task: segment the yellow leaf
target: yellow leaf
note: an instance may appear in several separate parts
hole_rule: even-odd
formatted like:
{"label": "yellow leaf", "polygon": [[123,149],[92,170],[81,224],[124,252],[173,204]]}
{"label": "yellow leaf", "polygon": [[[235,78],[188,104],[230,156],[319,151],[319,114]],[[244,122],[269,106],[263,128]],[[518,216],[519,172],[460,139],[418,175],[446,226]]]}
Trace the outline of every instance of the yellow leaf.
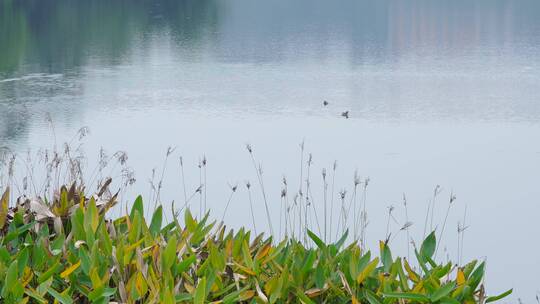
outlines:
{"label": "yellow leaf", "polygon": [[78,262],[69,267],[60,274],[61,279],[62,278],[66,278],[67,277],[77,269],[81,265],[81,261]]}
{"label": "yellow leaf", "polygon": [[460,268],[459,267],[457,274],[457,282],[458,286],[464,284],[466,280],[465,277],[463,270]]}
{"label": "yellow leaf", "polygon": [[92,268],[90,271],[90,278],[92,283],[92,287],[93,289],[97,289],[101,287],[103,285],[99,276],[97,268]]}
{"label": "yellow leaf", "polygon": [[27,287],[25,286],[30,282],[33,277],[33,273],[31,269],[27,266],[26,266],[23,271],[22,279],[22,283],[21,281],[23,287]]}
{"label": "yellow leaf", "polygon": [[360,303],[354,295],[352,298],[352,304],[360,304]]}
{"label": "yellow leaf", "polygon": [[4,227],[7,219],[8,207],[10,189],[7,187],[4,193],[0,199],[0,229]]}
{"label": "yellow leaf", "polygon": [[357,283],[360,284],[370,275],[377,266],[379,262],[379,258],[377,257],[367,265],[357,277]]}
{"label": "yellow leaf", "polygon": [[143,296],[146,294],[147,290],[147,285],[145,280],[141,272],[137,272],[137,275],[135,281],[135,287],[139,296]]}
{"label": "yellow leaf", "polygon": [[312,288],[305,291],[305,295],[311,298],[318,296],[323,292],[323,289],[319,288]]}
{"label": "yellow leaf", "polygon": [[251,290],[248,290],[241,293],[239,299],[241,301],[245,301],[252,298],[255,294],[255,291]]}
{"label": "yellow leaf", "polygon": [[184,288],[189,292],[187,293],[193,294],[195,290],[194,286],[190,284],[187,282],[184,283]]}
{"label": "yellow leaf", "polygon": [[235,267],[236,266],[241,270],[247,274],[251,275],[255,275],[255,272],[250,269],[249,268],[237,263],[235,263]]}
{"label": "yellow leaf", "polygon": [[125,252],[128,253],[129,253],[134,249],[142,244],[145,239],[143,238],[141,239],[135,243],[127,247],[126,246]]}
{"label": "yellow leaf", "polygon": [[414,282],[418,282],[419,281],[419,277],[418,276],[411,268],[407,260],[405,258],[404,260],[404,266],[408,274],[410,279]]}
{"label": "yellow leaf", "polygon": [[421,292],[423,289],[424,285],[423,281],[420,281],[413,289],[411,292],[414,293],[421,293]]}
{"label": "yellow leaf", "polygon": [[226,242],[225,251],[227,257],[231,257],[232,255],[233,244],[232,239],[230,239]]}
{"label": "yellow leaf", "polygon": [[93,198],[90,200],[90,204],[88,208],[91,209],[91,227],[94,233],[95,233],[99,224],[99,213],[96,206],[95,201]]}
{"label": "yellow leaf", "polygon": [[256,257],[257,260],[259,260],[265,257],[269,252],[271,248],[271,244],[270,243],[266,245],[259,251],[259,252]]}

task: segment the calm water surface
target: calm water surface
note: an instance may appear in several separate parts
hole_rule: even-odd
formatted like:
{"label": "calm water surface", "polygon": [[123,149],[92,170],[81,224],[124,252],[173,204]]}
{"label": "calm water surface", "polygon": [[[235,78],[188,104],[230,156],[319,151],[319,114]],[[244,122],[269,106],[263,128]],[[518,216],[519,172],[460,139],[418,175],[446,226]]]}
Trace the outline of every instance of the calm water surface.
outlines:
{"label": "calm water surface", "polygon": [[[391,229],[395,233],[404,221],[403,192],[407,197],[413,237],[422,238],[425,212],[435,185],[443,187],[435,214],[441,223],[451,191],[458,196],[452,207],[444,239],[446,254],[455,261],[457,254],[457,225],[467,209],[464,258],[487,258],[487,289],[493,294],[514,286],[515,292],[508,302],[532,303],[539,292],[540,248],[538,244],[540,201],[540,1],[320,1],[316,0],[116,1],[29,0],[25,1],[0,1],[0,144],[20,153],[45,147],[71,139],[80,127],[89,126],[91,134],[83,142],[90,163],[96,160],[100,146],[110,152],[126,150],[138,181],[131,191],[148,193],[153,167],[160,172],[167,146],[177,147],[167,164],[162,197],[165,204],[183,197],[179,171],[179,155],[185,158],[188,189],[194,189],[200,181],[197,163],[204,153],[208,159],[208,202],[217,218],[221,215],[232,184],[257,181],[244,145],[251,142],[264,171],[264,177],[274,220],[279,223],[279,200],[281,176],[286,175],[292,188],[297,189],[300,178],[300,141],[305,140],[307,152],[313,152],[312,178],[314,205],[321,207],[321,170],[338,160],[336,191],[346,187],[350,194],[355,169],[362,178],[371,177],[368,193],[369,226],[368,241],[372,245],[385,235],[388,205],[396,206]],[[225,217],[232,226],[251,225],[246,191],[241,185]],[[254,193],[259,230],[265,229],[265,215],[259,191]],[[393,247],[404,254],[407,240],[399,234]],[[54,133],[46,120],[47,112],[53,118]],[[340,112],[349,110],[351,119],[341,117]]]}

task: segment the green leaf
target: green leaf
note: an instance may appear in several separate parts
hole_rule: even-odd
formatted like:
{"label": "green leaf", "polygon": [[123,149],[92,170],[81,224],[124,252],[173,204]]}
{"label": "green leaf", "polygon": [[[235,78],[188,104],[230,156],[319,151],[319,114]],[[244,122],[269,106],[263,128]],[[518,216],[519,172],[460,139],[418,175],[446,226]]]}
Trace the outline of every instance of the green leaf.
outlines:
{"label": "green leaf", "polygon": [[299,299],[300,299],[301,303],[306,304],[315,304],[315,302],[313,301],[301,291],[299,289],[296,294]]}
{"label": "green leaf", "polygon": [[186,271],[190,265],[196,261],[196,255],[192,255],[187,258],[186,258],[179,263],[178,263],[176,271],[180,274],[181,273]]}
{"label": "green leaf", "polygon": [[175,261],[176,257],[177,239],[176,235],[173,235],[168,241],[168,242],[163,252],[163,258],[162,256],[163,264],[163,269],[170,269],[173,265]]}
{"label": "green leaf", "polygon": [[316,252],[314,251],[310,251],[310,252],[305,258],[303,263],[302,270],[301,268],[303,274],[307,274],[312,268],[316,259]]}
{"label": "green leaf", "polygon": [[138,211],[141,216],[144,215],[144,211],[143,202],[142,196],[139,195],[136,199],[132,207],[130,214],[130,219],[133,220],[135,215],[135,211]]}
{"label": "green leaf", "polygon": [[308,235],[313,241],[317,246],[317,247],[323,251],[326,250],[326,246],[324,242],[315,234],[310,230],[308,228],[307,233]]}
{"label": "green leaf", "polygon": [[47,290],[49,294],[50,294],[57,300],[63,304],[72,304],[73,302],[73,300],[69,297],[60,293],[57,292],[57,291],[50,287],[48,287]]}
{"label": "green leaf", "polygon": [[10,265],[6,273],[5,280],[5,285],[3,286],[2,293],[2,297],[6,298],[11,292],[18,281],[18,261],[14,260]]}
{"label": "green leaf", "polygon": [[128,239],[130,243],[136,243],[139,239],[141,231],[142,226],[141,222],[143,221],[142,214],[137,211],[139,210],[136,210],[133,216],[130,229],[128,235]]}
{"label": "green leaf", "polygon": [[474,290],[475,290],[481,281],[484,275],[485,263],[486,262],[482,262],[471,274],[468,280],[470,288]]}
{"label": "green leaf", "polygon": [[486,299],[485,303],[489,303],[492,302],[497,301],[506,297],[512,293],[513,291],[513,289],[510,289],[505,292],[499,295],[495,296],[491,296]]}
{"label": "green leaf", "polygon": [[[354,275],[352,272],[351,275],[353,275],[355,277],[357,276],[359,272],[363,271],[370,261],[371,259],[371,251],[367,251],[365,254],[358,259],[357,267],[354,272]],[[352,259],[351,262],[352,263],[353,263]]]}
{"label": "green leaf", "polygon": [[336,248],[337,249],[339,250],[346,240],[348,235],[348,229],[347,229],[341,238],[334,244]]}
{"label": "green leaf", "polygon": [[381,241],[381,260],[384,267],[384,271],[387,272],[389,272],[391,267],[393,263],[393,261],[390,249],[389,249],[388,245]]}
{"label": "green leaf", "polygon": [[91,198],[87,206],[87,208],[84,215],[84,226],[86,230],[90,230],[95,233],[99,224],[99,213],[96,206],[95,199]]}
{"label": "green leaf", "polygon": [[20,273],[22,274],[24,269],[27,265],[29,258],[30,252],[29,254],[29,249],[28,247],[24,247],[19,253],[17,258],[18,264],[18,273]]}
{"label": "green leaf", "polygon": [[435,231],[434,231],[428,235],[424,241],[421,246],[420,252],[421,256],[425,258],[426,259],[430,259],[432,258],[436,248],[436,242]]}
{"label": "green leaf", "polygon": [[442,298],[450,294],[454,288],[455,288],[456,284],[455,282],[450,282],[442,286],[434,292],[431,296],[431,298],[432,302],[436,302],[440,300]]}
{"label": "green leaf", "polygon": [[382,304],[376,295],[371,291],[367,289],[365,289],[365,296],[369,303],[372,304]]}
{"label": "green leaf", "polygon": [[46,281],[51,277],[61,268],[61,263],[60,265],[59,261],[56,261],[47,271],[41,274],[38,278],[38,283],[40,283],[40,284]]}
{"label": "green leaf", "polygon": [[185,224],[189,232],[194,232],[197,226],[195,221],[189,209],[186,209],[184,216]]}
{"label": "green leaf", "polygon": [[457,300],[451,297],[447,296],[448,297],[444,297],[440,299],[439,303],[442,304],[459,304],[461,303]]}
{"label": "green leaf", "polygon": [[195,291],[194,298],[194,304],[204,304],[204,303],[206,296],[206,279],[204,276],[199,282]]}
{"label": "green leaf", "polygon": [[46,304],[48,303],[46,299],[35,290],[33,289],[26,288],[25,290],[25,294],[34,299],[39,303]]}
{"label": "green leaf", "polygon": [[161,229],[162,223],[163,210],[161,204],[154,212],[149,229],[153,236],[155,236],[159,233]]}

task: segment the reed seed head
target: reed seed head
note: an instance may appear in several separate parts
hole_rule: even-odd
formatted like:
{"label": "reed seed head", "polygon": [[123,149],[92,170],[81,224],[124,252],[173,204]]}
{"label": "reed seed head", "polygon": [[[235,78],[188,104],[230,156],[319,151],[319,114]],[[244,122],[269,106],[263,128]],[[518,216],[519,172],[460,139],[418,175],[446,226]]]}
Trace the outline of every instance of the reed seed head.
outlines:
{"label": "reed seed head", "polygon": [[412,226],[413,224],[414,223],[409,221],[405,223],[400,229],[401,230],[405,230]]}
{"label": "reed seed head", "polygon": [[79,136],[79,140],[81,140],[85,137],[90,133],[90,131],[89,127],[85,126],[81,128],[80,128],[77,133]]}
{"label": "reed seed head", "polygon": [[354,175],[354,184],[356,188],[360,183],[361,183],[360,178],[358,174],[358,172],[359,171],[355,170]]}
{"label": "reed seed head", "polygon": [[345,189],[342,189],[339,193],[341,199],[344,200],[347,192]]}
{"label": "reed seed head", "polygon": [[125,165],[128,159],[128,156],[126,152],[122,151],[117,151],[114,155],[114,156],[118,161],[121,165]]}

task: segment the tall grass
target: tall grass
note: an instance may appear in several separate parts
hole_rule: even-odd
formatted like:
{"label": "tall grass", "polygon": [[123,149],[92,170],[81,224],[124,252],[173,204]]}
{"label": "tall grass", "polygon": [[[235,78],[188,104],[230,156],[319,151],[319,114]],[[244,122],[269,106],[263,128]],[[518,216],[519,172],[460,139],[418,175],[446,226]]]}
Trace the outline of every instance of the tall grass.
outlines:
{"label": "tall grass", "polygon": [[144,205],[141,196],[137,197],[129,213],[116,218],[107,218],[107,211],[118,203],[116,195],[110,196],[108,181],[95,195],[87,196],[82,185],[61,186],[58,197],[48,199],[21,197],[11,204],[9,187],[0,198],[0,300],[4,303],[196,303],[374,303],[487,303],[499,300],[513,291],[509,290],[499,295],[488,297],[483,286],[485,264],[472,261],[459,268],[451,263],[438,263],[433,260],[437,241],[433,231],[414,252],[421,271],[415,270],[408,260],[393,256],[387,242],[381,240],[378,256],[359,246],[356,241],[345,247],[348,231],[335,242],[327,243],[307,228],[310,243],[306,245],[294,239],[285,239],[276,243],[272,237],[251,236],[251,232],[243,228],[236,232],[227,229],[223,223],[209,222],[209,214],[197,219],[186,209],[182,225],[176,212],[171,222],[164,222],[162,205],[156,207],[148,223],[144,216]]}
{"label": "tall grass", "polygon": [[[183,157],[179,157],[183,202],[182,207],[176,211],[173,204],[171,212],[163,212],[161,192],[169,159],[174,152],[173,148],[167,149],[161,170],[153,169],[150,184],[149,200],[144,210],[141,197],[132,205],[125,196],[126,189],[135,183],[135,176],[127,163],[127,153],[119,151],[110,155],[100,148],[98,165],[89,168],[80,144],[72,149],[73,142],[64,145],[61,151],[56,150],[56,143],[52,150],[41,150],[33,157],[29,151],[23,160],[7,148],[0,149],[0,190],[15,189],[20,200],[14,200],[9,190],[3,201],[7,204],[2,214],[12,213],[6,221],[7,229],[0,237],[5,246],[11,241],[9,232],[23,225],[44,227],[34,210],[14,202],[27,202],[27,198],[34,197],[29,202],[39,202],[45,207],[38,210],[50,209],[54,217],[47,213],[49,226],[64,234],[65,239],[71,237],[67,231],[72,228],[74,212],[67,213],[66,204],[72,207],[79,206],[83,219],[88,211],[88,205],[93,199],[100,214],[99,220],[107,227],[106,231],[93,231],[104,238],[116,239],[119,243],[113,246],[129,246],[133,252],[123,259],[131,260],[127,265],[135,261],[139,263],[130,274],[138,276],[137,272],[156,266],[155,273],[163,274],[161,269],[150,261],[141,262],[137,252],[145,253],[152,245],[158,253],[169,243],[169,239],[175,237],[177,241],[189,231],[194,234],[193,225],[200,228],[206,243],[191,243],[192,253],[200,263],[194,263],[187,278],[183,271],[169,274],[174,286],[171,290],[178,300],[193,301],[201,279],[201,273],[206,274],[205,279],[226,281],[232,278],[222,278],[221,268],[214,269],[211,276],[206,271],[214,266],[205,266],[204,262],[213,250],[228,250],[227,236],[231,235],[233,246],[245,247],[243,243],[247,241],[250,254],[244,252],[239,256],[231,254],[226,257],[227,265],[239,271],[237,277],[232,276],[235,288],[230,287],[221,293],[215,290],[216,281],[206,281],[206,286],[211,290],[204,290],[204,299],[224,299],[231,290],[237,290],[233,299],[242,299],[246,296],[245,301],[256,298],[260,301],[270,301],[273,284],[286,284],[272,281],[271,277],[282,275],[286,265],[291,272],[296,264],[312,263],[304,258],[313,256],[313,262],[300,282],[294,283],[273,298],[280,303],[293,303],[291,297],[301,298],[303,303],[309,303],[309,299],[331,303],[335,301],[366,301],[373,304],[379,301],[391,303],[394,299],[400,302],[433,301],[433,293],[447,284],[456,283],[445,296],[444,300],[473,301],[479,302],[487,300],[480,283],[471,285],[471,294],[459,289],[464,283],[460,274],[460,269],[468,282],[472,269],[466,274],[466,265],[463,261],[463,241],[466,228],[466,213],[458,225],[457,265],[442,265],[435,262],[451,208],[455,201],[455,196],[451,194],[441,229],[434,227],[438,195],[442,192],[440,186],[436,187],[428,204],[424,226],[424,237],[434,244],[433,254],[422,256],[422,250],[415,247],[408,230],[411,226],[405,193],[403,199],[406,220],[399,222],[393,215],[394,207],[389,208],[386,221],[386,233],[380,249],[381,255],[377,261],[371,259],[367,246],[368,209],[367,192],[370,181],[368,177],[362,179],[355,170],[352,182],[352,192],[344,188],[336,192],[337,161],[332,164],[331,177],[327,180],[326,168],[322,170],[323,196],[319,201],[313,196],[311,175],[313,156],[309,152],[305,158],[305,144],[300,144],[299,186],[291,201],[289,192],[290,186],[284,176],[279,205],[279,227],[275,231],[269,206],[271,202],[265,190],[262,165],[256,161],[252,145],[246,146],[258,183],[269,233],[265,240],[258,232],[255,211],[258,207],[257,201],[253,199],[253,186],[246,181],[246,188],[253,231],[258,237],[250,241],[248,229],[241,228],[242,238],[225,229],[223,225],[230,204],[237,189],[236,185],[230,187],[231,191],[224,207],[219,225],[209,223],[207,200],[207,160],[205,155],[199,162],[199,183],[190,195],[187,188]],[[157,230],[138,244],[140,239],[130,241],[119,240],[116,233],[120,230],[130,234],[132,226],[110,226],[104,214],[111,208],[117,215],[111,218],[116,223],[129,223],[135,219],[131,216],[137,210],[143,231],[146,219],[153,218],[147,229],[153,225],[156,214],[165,219],[159,228],[169,227],[167,231]],[[25,292],[31,301],[58,298],[54,291],[61,287],[73,299],[89,299],[89,287],[77,287],[64,277],[58,267],[55,279],[48,287],[54,286],[53,292],[44,286],[37,298]],[[110,295],[101,298],[121,300],[130,299],[121,289],[132,283],[128,279],[139,280],[120,273],[119,278],[109,275]],[[391,259],[389,246],[402,230],[406,232],[407,259]],[[255,266],[245,261],[253,260],[262,249],[276,252],[271,261],[260,261],[272,271],[250,268]],[[77,256],[71,254],[77,240],[70,239],[71,244],[64,248],[58,263],[75,265]],[[163,294],[138,291],[137,300],[162,299]],[[185,257],[187,249],[178,248],[176,268],[186,259],[192,259],[190,255]],[[199,200],[199,221],[193,218],[189,210],[198,209],[191,204],[196,196]],[[363,259],[374,263],[373,268],[358,281],[364,265]],[[434,286],[418,286],[431,280],[435,272],[444,274]],[[39,279],[40,272],[50,270],[40,268],[33,273],[39,280],[31,288],[38,290],[43,280]],[[359,263],[355,269],[340,270],[343,263],[350,265],[352,257]],[[21,235],[36,240],[38,231],[25,230]],[[100,271],[108,267],[119,267],[119,261],[100,261],[110,266],[99,267]],[[93,197],[85,197],[84,190],[94,188],[99,190]],[[66,202],[62,195],[67,191],[72,199],[77,191],[79,199]],[[20,211],[30,220],[14,221],[15,214]],[[396,277],[387,281],[377,276],[391,274],[397,270]],[[5,261],[4,268],[0,267],[0,279],[4,277],[3,272],[12,265]],[[17,163],[23,167],[19,179],[15,173]],[[20,256],[18,242],[10,254]],[[334,248],[332,253],[337,259],[329,261],[328,248]],[[85,128],[78,132],[80,141],[88,132]],[[323,209],[322,219],[317,212],[317,201]],[[239,279],[248,281],[245,289],[240,288]],[[143,271],[143,277],[149,289],[148,273]],[[209,232],[215,227],[221,227],[218,235]],[[411,261],[411,250],[417,259],[416,264]],[[363,286],[364,280],[371,281],[373,285]],[[433,240],[438,229],[439,243]],[[176,216],[184,212],[184,222]],[[57,236],[51,234],[46,237],[51,241]],[[323,270],[319,270],[317,265],[326,263]],[[392,230],[391,222],[396,224],[398,230]],[[334,199],[340,212],[335,213]],[[347,247],[342,247],[346,241],[353,242]],[[407,275],[400,273],[404,264]],[[383,290],[386,283],[390,286],[388,290]],[[17,274],[24,275],[24,268]],[[92,172],[85,178],[84,172]],[[79,273],[83,277],[92,274]],[[221,284],[217,284],[218,288],[226,288]],[[86,235],[82,241],[89,242]],[[292,272],[284,275],[294,277]],[[170,219],[166,218],[168,214],[174,216]],[[143,261],[149,257],[143,254]],[[108,189],[120,189],[115,192]],[[125,202],[124,206],[116,202]],[[240,264],[233,267],[234,262]],[[108,199],[95,200],[104,197]],[[188,246],[189,240],[183,246]],[[117,231],[112,234],[111,229]],[[191,288],[184,285],[191,284]]]}

